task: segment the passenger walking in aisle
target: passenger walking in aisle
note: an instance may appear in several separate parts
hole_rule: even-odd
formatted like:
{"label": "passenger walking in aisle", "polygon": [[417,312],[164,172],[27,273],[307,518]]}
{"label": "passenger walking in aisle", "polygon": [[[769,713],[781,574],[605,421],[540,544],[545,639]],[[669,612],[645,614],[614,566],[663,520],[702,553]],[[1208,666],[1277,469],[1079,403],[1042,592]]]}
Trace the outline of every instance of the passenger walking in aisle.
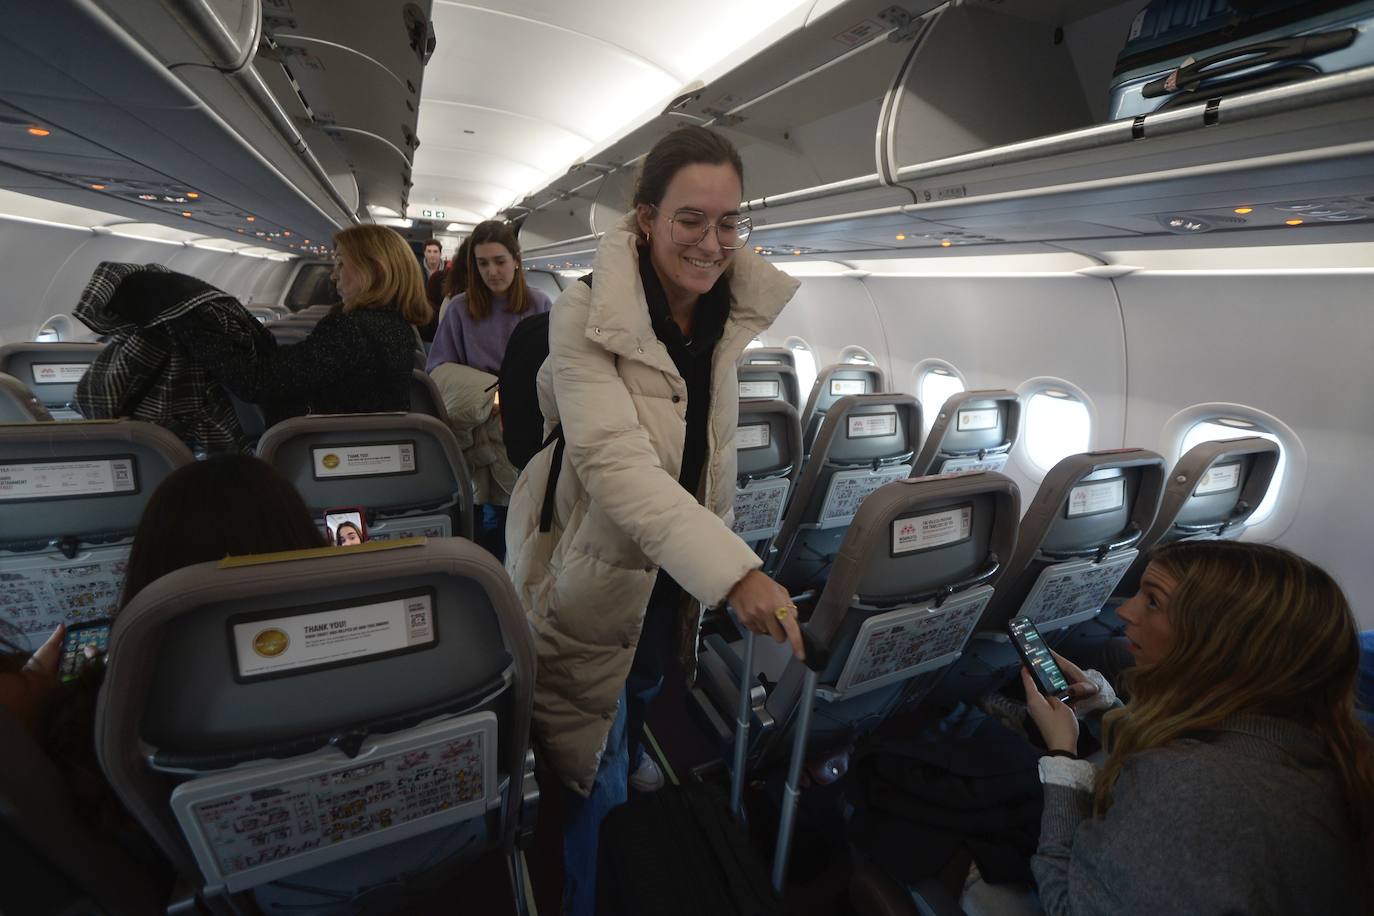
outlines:
{"label": "passenger walking in aisle", "polygon": [[[1352,612],[1338,585],[1316,565],[1278,547],[1229,541],[1180,541],[1157,550],[1142,579],[1140,592],[1119,610],[1138,665],[1124,676],[1132,702],[1107,714],[1103,723],[1109,755],[1102,773],[1074,757],[1080,724],[1069,706],[1041,695],[1023,670],[1028,707],[1050,750],[1039,762],[1046,800],[1039,849],[1032,863],[1045,913],[1057,914],[1369,912],[1374,895],[1374,742],[1353,713],[1359,651]],[[1062,661],[1069,682],[1106,684]],[[1075,705],[1115,706],[1114,697],[1099,694]]]}
{"label": "passenger walking in aisle", "polygon": [[[800,632],[785,589],[758,571],[760,560],[723,522],[733,508],[737,409],[736,361],[747,343],[772,323],[799,285],[745,247],[750,223],[739,215],[743,165],[729,142],[702,127],[674,130],[646,156],[631,212],[600,241],[591,284],[573,283],[562,295],[550,321],[550,355],[539,375],[543,416],[561,424],[566,446],[548,446],[525,467],[512,498],[508,567],[530,617],[540,661],[533,727],[543,761],[568,789],[564,850],[566,912],[580,916],[594,912],[598,829],[607,811],[626,800],[628,774],[627,690],[643,696],[657,686],[662,670],[643,678],[657,654],[678,651],[691,671],[700,604],[717,605],[728,597],[744,626],[801,648]],[[549,529],[539,530],[546,489],[556,474]],[[629,684],[632,664],[640,677]]]}
{"label": "passenger walking in aisle", "polygon": [[[504,222],[493,220],[478,224],[464,243],[466,254],[466,288],[446,303],[426,366],[447,401],[468,406],[460,414],[471,414],[471,402],[475,397],[484,409],[470,417],[472,427],[486,423],[489,409],[499,411],[499,402],[489,393],[496,381],[511,333],[523,318],[549,311],[551,303],[546,294],[527,285],[520,264],[520,249],[512,228]],[[508,503],[516,474],[500,447],[486,450],[473,470],[481,513],[477,542],[500,558],[505,558],[505,526]],[[437,371],[446,364],[467,366],[478,372]]]}

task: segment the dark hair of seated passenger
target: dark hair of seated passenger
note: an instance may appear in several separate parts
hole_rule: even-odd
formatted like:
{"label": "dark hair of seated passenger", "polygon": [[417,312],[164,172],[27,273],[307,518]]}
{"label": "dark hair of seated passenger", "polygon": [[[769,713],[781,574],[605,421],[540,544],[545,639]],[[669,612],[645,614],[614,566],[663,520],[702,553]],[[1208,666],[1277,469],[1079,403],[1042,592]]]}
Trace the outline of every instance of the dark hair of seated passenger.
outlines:
{"label": "dark hair of seated passenger", "polygon": [[261,460],[246,455],[221,455],[183,466],[167,477],[151,496],[135,532],[120,607],[126,606],[138,592],[155,580],[184,566],[235,556],[320,547],[326,543],[298,492],[286,478]]}
{"label": "dark hair of seated passenger", "polygon": [[444,277],[442,291],[444,297],[449,298],[465,292],[467,288],[467,258],[470,245],[470,239],[464,239],[457,250]]}

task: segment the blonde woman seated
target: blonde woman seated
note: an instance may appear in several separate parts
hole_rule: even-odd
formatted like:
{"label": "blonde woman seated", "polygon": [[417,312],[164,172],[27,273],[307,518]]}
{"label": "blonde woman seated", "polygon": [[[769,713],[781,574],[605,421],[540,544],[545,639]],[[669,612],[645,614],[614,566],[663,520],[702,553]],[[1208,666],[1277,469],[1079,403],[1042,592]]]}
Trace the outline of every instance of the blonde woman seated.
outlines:
{"label": "blonde woman seated", "polygon": [[[1184,541],[1158,549],[1143,576],[1140,592],[1119,610],[1138,665],[1124,676],[1131,703],[1107,712],[1103,723],[1109,754],[1102,772],[1074,756],[1080,724],[1071,706],[1041,695],[1023,670],[1029,711],[1050,751],[1040,762],[1045,803],[1039,847],[1032,864],[1045,914],[1356,914],[1374,905],[1374,743],[1354,715],[1359,643],[1351,610],[1337,583],[1316,565],[1278,547],[1223,541]],[[1105,681],[1060,659],[1081,714],[1086,708],[1118,706]]]}

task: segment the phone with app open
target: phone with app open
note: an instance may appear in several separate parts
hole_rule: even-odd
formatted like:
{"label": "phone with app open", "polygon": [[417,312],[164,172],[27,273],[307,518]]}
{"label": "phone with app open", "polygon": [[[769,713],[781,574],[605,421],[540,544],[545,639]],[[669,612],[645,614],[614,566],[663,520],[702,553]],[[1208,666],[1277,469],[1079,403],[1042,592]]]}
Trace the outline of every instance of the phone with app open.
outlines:
{"label": "phone with app open", "polygon": [[1064,700],[1070,695],[1069,683],[1034,624],[1028,617],[1017,617],[1008,622],[1008,629],[1011,640],[1022,660],[1031,673],[1041,694]]}
{"label": "phone with app open", "polygon": [[[96,657],[103,656],[107,649],[112,621],[106,618],[66,626],[59,671],[62,682],[69,682],[79,677],[83,669]],[[85,650],[89,645],[96,654],[89,658]]]}
{"label": "phone with app open", "polygon": [[338,507],[325,510],[324,520],[328,534],[330,544],[338,546],[350,546],[363,543],[368,540],[364,510],[360,507]]}

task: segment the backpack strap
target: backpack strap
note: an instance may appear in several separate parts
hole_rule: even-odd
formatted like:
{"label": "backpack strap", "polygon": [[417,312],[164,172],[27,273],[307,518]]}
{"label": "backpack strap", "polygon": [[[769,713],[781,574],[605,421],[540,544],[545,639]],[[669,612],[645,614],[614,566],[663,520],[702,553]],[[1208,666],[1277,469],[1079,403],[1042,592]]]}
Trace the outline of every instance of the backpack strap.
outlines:
{"label": "backpack strap", "polygon": [[541,509],[539,531],[547,534],[551,529],[555,503],[556,488],[561,469],[565,440],[560,422],[546,439],[540,449],[547,448],[550,443],[556,443]]}

